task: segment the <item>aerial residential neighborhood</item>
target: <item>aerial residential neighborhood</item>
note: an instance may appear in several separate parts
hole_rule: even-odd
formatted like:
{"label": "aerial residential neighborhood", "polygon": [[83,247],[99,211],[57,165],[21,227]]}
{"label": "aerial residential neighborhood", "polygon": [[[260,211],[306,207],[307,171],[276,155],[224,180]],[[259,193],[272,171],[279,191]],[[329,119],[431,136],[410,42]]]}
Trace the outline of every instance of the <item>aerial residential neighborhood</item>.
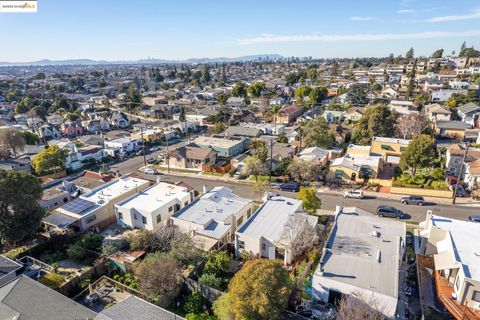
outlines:
{"label": "aerial residential neighborhood", "polygon": [[480,320],[480,11],[475,0],[462,0],[455,3],[427,0],[313,2],[261,1],[217,2],[183,0],[173,2],[140,0],[132,3],[87,0],[74,4],[58,0],[14,1],[0,1],[1,48],[0,53],[0,320],[291,320],[387,320]]}

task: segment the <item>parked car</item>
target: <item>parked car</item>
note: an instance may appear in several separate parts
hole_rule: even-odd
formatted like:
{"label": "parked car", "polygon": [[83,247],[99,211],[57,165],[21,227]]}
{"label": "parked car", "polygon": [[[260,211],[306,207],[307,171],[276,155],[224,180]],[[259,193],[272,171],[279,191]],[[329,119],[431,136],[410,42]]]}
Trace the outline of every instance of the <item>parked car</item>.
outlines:
{"label": "parked car", "polygon": [[148,158],[147,161],[147,163],[152,164],[156,162],[156,159],[152,158]]}
{"label": "parked car", "polygon": [[403,197],[401,199],[401,203],[404,204],[410,205],[411,204],[422,206],[425,205],[425,201],[423,197],[422,196],[410,195],[411,196]]}
{"label": "parked car", "polygon": [[293,182],[289,182],[287,183],[281,184],[279,188],[281,189],[279,190],[285,191],[298,192],[300,188],[298,184]]}
{"label": "parked car", "polygon": [[143,154],[143,150],[140,150],[136,152],[135,155],[138,156],[142,156]]}
{"label": "parked car", "polygon": [[361,190],[348,190],[350,191],[345,191],[343,195],[344,198],[350,198],[359,199],[363,199],[364,197],[363,191]]}
{"label": "parked car", "polygon": [[405,218],[406,216],[404,212],[391,206],[382,205],[378,207],[376,211],[378,216],[383,217],[389,217],[401,219]]}
{"label": "parked car", "polygon": [[155,175],[159,173],[158,171],[152,168],[146,168],[144,171],[145,174],[150,174]]}
{"label": "parked car", "polygon": [[480,215],[472,215],[468,217],[468,221],[473,222],[480,223]]}

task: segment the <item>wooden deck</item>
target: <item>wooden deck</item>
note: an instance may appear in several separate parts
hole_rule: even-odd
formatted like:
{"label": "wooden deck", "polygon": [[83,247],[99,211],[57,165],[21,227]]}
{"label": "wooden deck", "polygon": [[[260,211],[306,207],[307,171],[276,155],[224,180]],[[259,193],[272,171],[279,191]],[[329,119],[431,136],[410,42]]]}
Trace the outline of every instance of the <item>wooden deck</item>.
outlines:
{"label": "wooden deck", "polygon": [[441,276],[439,271],[435,271],[435,282],[436,292],[437,296],[440,301],[451,314],[458,320],[480,320],[480,311],[476,311],[472,308],[459,304],[456,300],[452,299],[452,294],[454,291],[453,285],[449,284],[447,280]]}

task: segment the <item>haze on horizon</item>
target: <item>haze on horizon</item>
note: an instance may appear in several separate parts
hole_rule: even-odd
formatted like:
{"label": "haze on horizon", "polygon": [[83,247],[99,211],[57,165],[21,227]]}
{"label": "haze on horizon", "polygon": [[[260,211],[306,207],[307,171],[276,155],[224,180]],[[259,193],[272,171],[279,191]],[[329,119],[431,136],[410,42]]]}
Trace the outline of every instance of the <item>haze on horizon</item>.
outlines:
{"label": "haze on horizon", "polygon": [[350,57],[381,57],[390,54],[405,54],[409,47],[414,47],[416,55],[428,55],[442,47],[448,55],[454,50],[458,53],[463,40],[470,46],[480,47],[480,8],[477,1],[465,0],[454,3],[447,1],[396,0],[387,2],[346,0],[330,3],[303,1],[268,0],[264,1],[245,0],[233,3],[217,0],[206,2],[187,0],[173,2],[140,0],[135,2],[121,2],[109,0],[99,2],[88,0],[73,3],[57,0],[38,0],[38,13],[0,13],[0,27],[2,34],[0,61],[17,62],[27,62],[45,59],[57,60],[74,59],[87,59],[117,61],[134,60],[150,58],[176,60],[195,58],[235,57],[260,54],[279,54],[283,56],[311,56],[315,58]]}

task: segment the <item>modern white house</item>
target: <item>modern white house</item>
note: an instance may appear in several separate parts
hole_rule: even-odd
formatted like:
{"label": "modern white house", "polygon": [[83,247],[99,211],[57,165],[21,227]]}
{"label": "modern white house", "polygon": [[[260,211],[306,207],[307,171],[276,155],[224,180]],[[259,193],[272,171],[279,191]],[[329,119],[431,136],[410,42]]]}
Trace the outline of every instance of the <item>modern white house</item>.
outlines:
{"label": "modern white house", "polygon": [[239,228],[235,234],[235,244],[236,254],[239,255],[242,251],[246,251],[258,256],[270,259],[282,259],[285,264],[290,264],[295,257],[292,253],[292,243],[296,241],[296,237],[302,236],[302,232],[308,223],[313,230],[317,229],[318,217],[303,213],[301,201],[281,196],[274,196],[267,198],[263,205],[257,209],[255,213]]}
{"label": "modern white house", "polygon": [[141,138],[129,138],[125,137],[123,138],[119,138],[107,141],[105,141],[105,147],[107,151],[110,156],[116,156],[137,151],[140,147],[142,143]]}
{"label": "modern white house", "polygon": [[334,224],[325,244],[320,262],[313,276],[312,289],[313,299],[327,303],[333,303],[345,295],[352,295],[368,304],[373,308],[384,314],[388,318],[393,319],[396,314],[399,290],[399,278],[400,264],[404,253],[406,228],[405,223],[393,220],[381,218],[356,207],[341,207],[337,205]]}
{"label": "modern white house", "polygon": [[[478,245],[480,238],[480,224],[467,221],[463,221],[434,215],[428,210],[425,221],[420,223],[420,236],[421,240],[420,249],[420,253],[427,256],[433,257],[435,271],[437,274],[436,281],[440,281],[446,284],[450,289],[451,293],[446,299],[462,306],[468,307],[480,317],[480,268],[480,250]],[[445,294],[446,289],[442,292],[437,292],[437,295]],[[448,308],[451,313],[453,311]]]}
{"label": "modern white house", "polygon": [[224,244],[233,242],[235,230],[240,226],[251,216],[253,201],[249,199],[243,198],[233,193],[230,189],[223,187],[216,187],[206,192],[203,195],[188,206],[183,208],[171,217],[172,224],[178,227],[180,231],[192,235],[194,240],[198,247],[206,251],[220,247]]}
{"label": "modern white house", "polygon": [[151,231],[167,224],[171,216],[183,208],[189,205],[194,199],[194,190],[189,191],[187,187],[163,182],[160,182],[116,204],[115,207],[117,222],[120,226],[126,227],[150,230]]}
{"label": "modern white house", "polygon": [[80,231],[84,231],[95,228],[100,228],[108,226],[116,221],[114,206],[119,202],[145,189],[150,186],[150,181],[127,176],[116,179],[97,187],[73,200],[58,208],[51,214],[45,217],[43,221],[45,224],[61,228],[65,228],[69,226],[76,226]]}

